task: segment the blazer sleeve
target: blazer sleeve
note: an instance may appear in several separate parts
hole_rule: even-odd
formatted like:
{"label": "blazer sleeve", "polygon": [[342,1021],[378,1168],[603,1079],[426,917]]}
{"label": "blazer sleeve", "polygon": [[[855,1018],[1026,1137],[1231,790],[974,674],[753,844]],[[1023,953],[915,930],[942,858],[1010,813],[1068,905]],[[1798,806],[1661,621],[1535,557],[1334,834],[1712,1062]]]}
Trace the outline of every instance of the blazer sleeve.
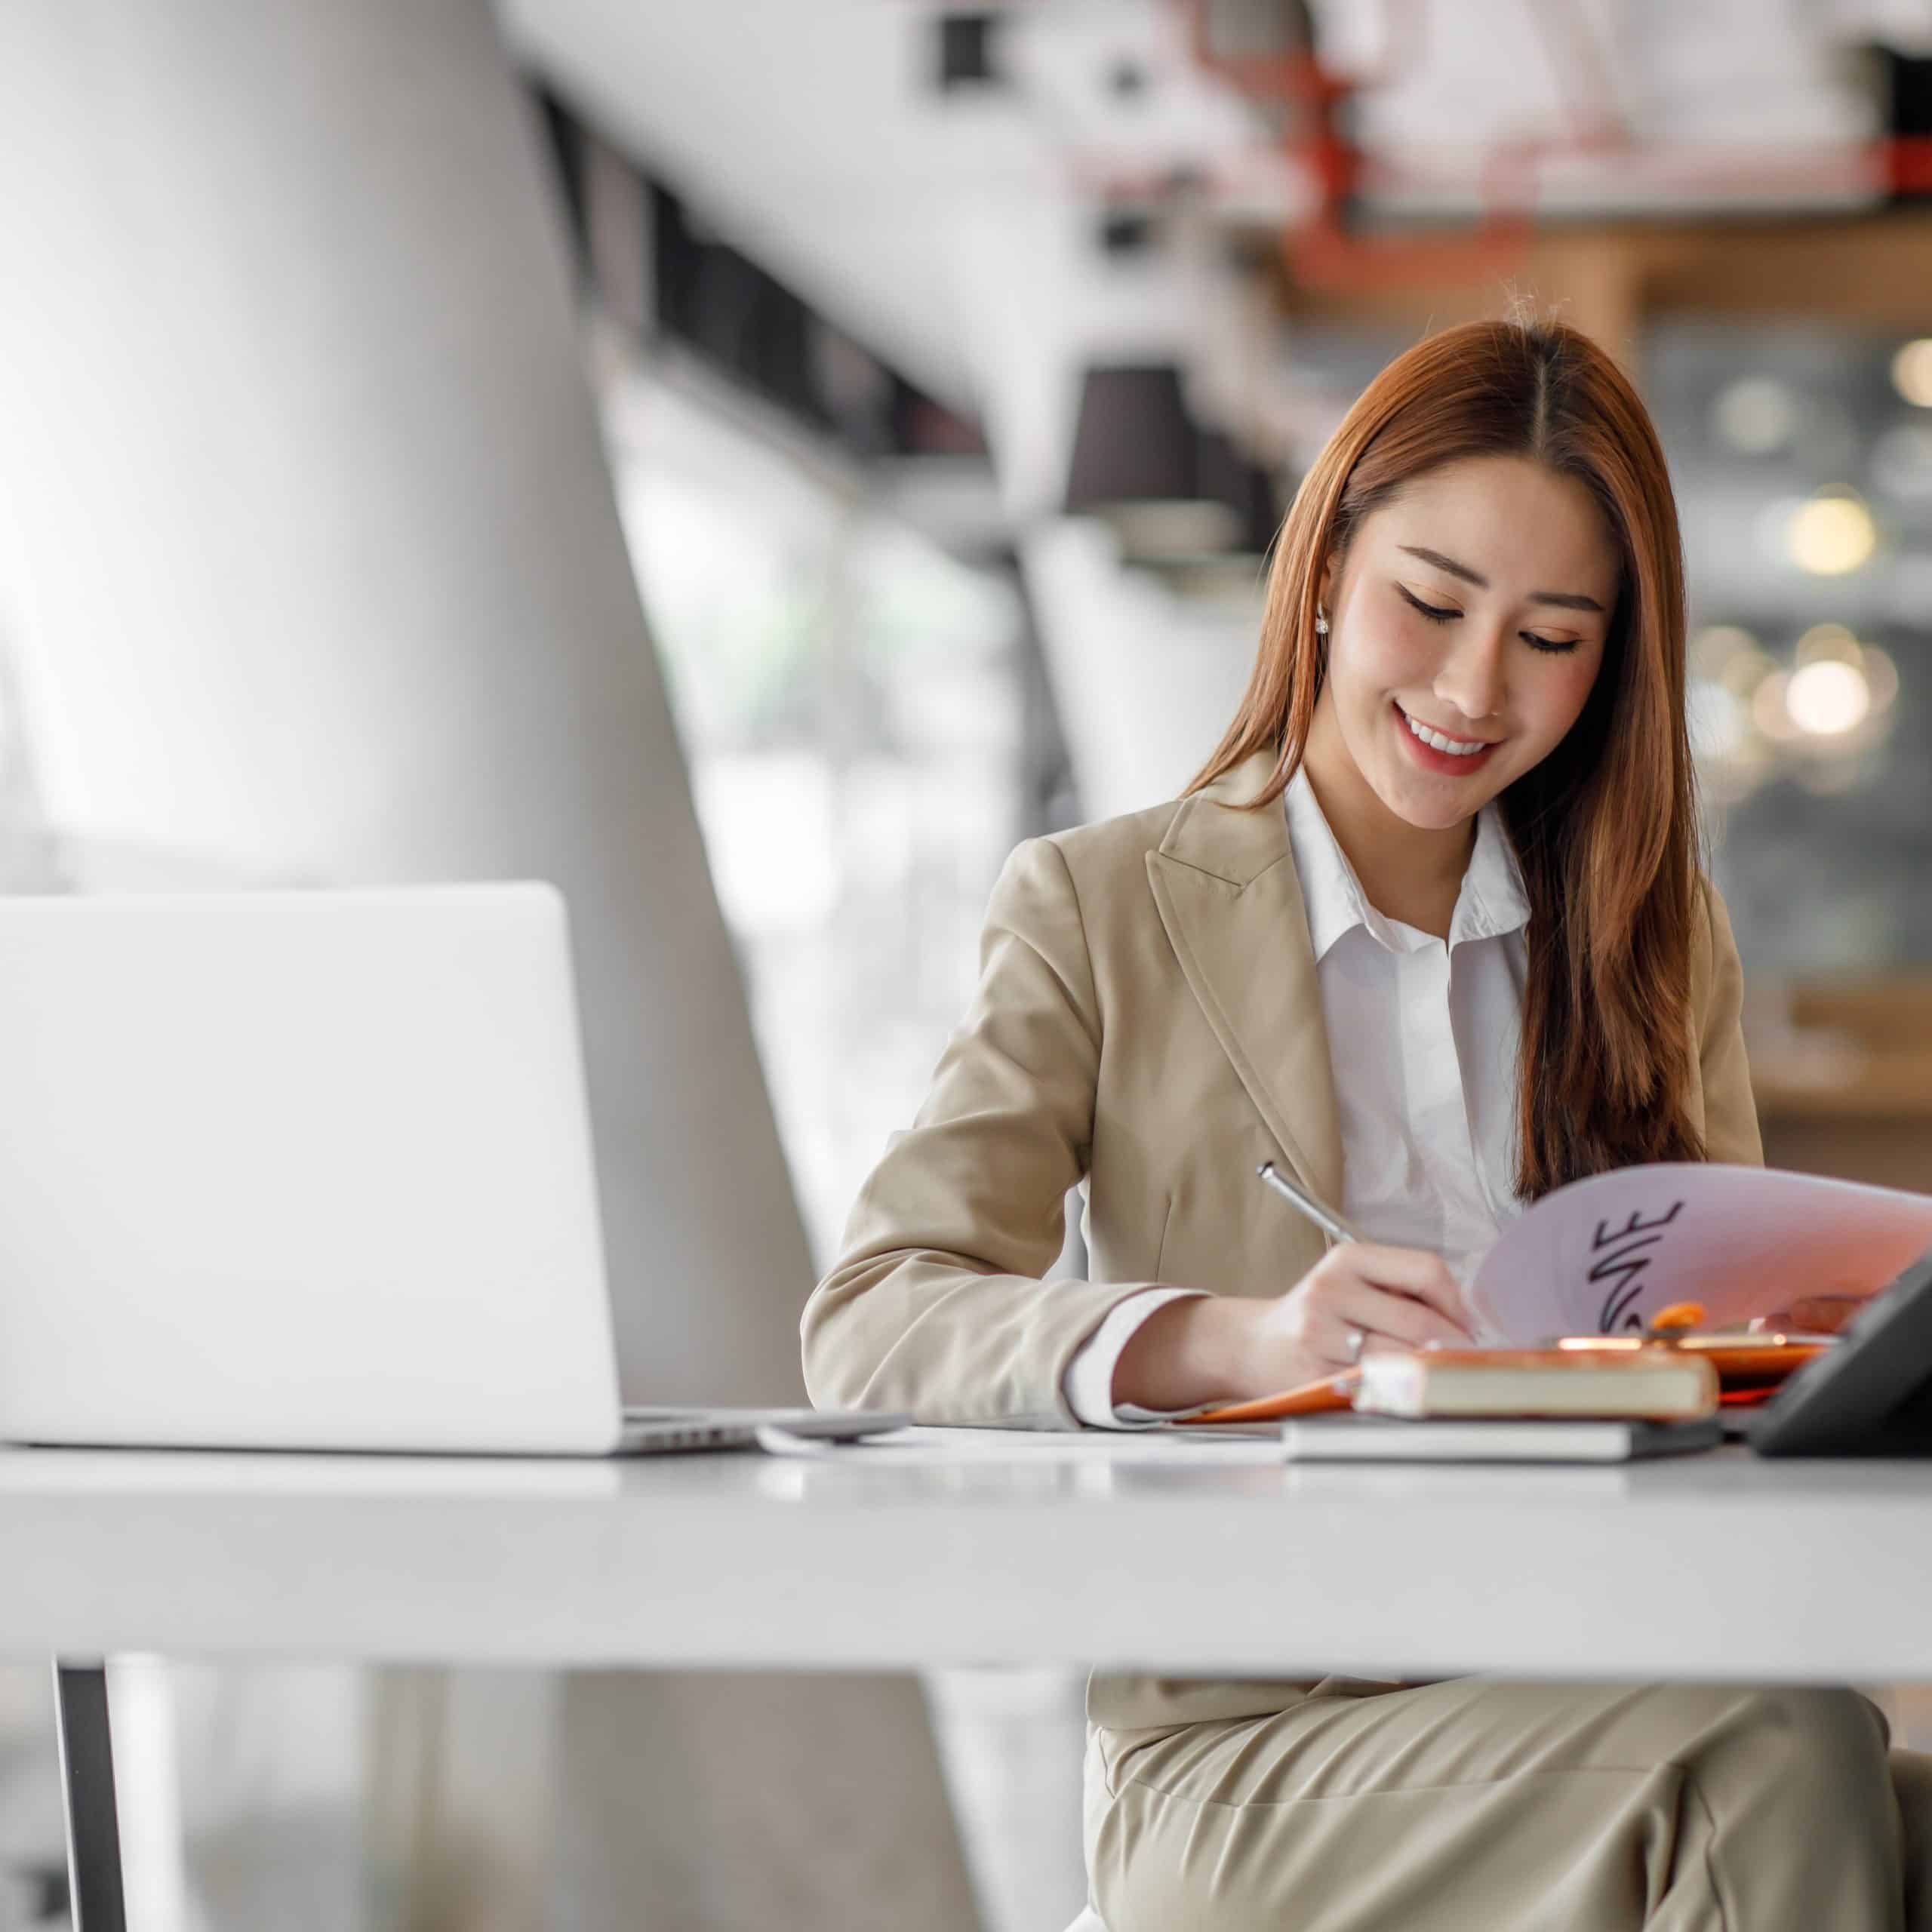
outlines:
{"label": "blazer sleeve", "polygon": [[1066,1195],[1087,1171],[1102,1041],[1100,1014],[1078,898],[1064,855],[1051,839],[1033,839],[1013,853],[995,887],[981,939],[980,982],[968,1014],[947,1044],[912,1127],[894,1136],[859,1195],[844,1232],[843,1253],[811,1296],[801,1321],[804,1380],[817,1404],[903,1408],[931,1423],[1016,1421],[1075,1426],[1061,1384],[1066,1367],[1113,1306],[1151,1284],[1040,1279],[1063,1249]]}
{"label": "blazer sleeve", "polygon": [[1699,1016],[1700,1068],[1704,1103],[1706,1153],[1711,1161],[1761,1165],[1762,1145],[1742,1030],[1743,979],[1740,962],[1725,906],[1716,889],[1706,881],[1703,888],[1709,916],[1709,952],[1703,1000]]}

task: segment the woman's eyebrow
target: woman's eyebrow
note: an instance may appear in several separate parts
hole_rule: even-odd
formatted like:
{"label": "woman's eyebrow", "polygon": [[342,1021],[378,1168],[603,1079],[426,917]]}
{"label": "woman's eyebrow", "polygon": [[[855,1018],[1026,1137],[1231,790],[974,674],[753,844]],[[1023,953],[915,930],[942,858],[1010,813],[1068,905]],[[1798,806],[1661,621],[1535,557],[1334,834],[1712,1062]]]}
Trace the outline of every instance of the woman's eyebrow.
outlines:
{"label": "woman's eyebrow", "polygon": [[[1489,580],[1472,568],[1429,548],[1401,545],[1398,548],[1479,588],[1489,588]],[[1531,593],[1528,601],[1602,614],[1603,608],[1598,601],[1585,595],[1539,591]]]}

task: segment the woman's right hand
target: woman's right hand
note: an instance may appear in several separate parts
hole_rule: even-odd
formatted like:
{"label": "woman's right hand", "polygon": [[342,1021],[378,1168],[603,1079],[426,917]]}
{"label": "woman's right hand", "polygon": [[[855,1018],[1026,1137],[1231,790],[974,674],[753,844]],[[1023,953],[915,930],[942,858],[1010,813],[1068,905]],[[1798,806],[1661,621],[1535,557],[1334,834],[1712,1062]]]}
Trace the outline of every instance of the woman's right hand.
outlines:
{"label": "woman's right hand", "polygon": [[1207,1295],[1165,1303],[1135,1331],[1115,1365],[1114,1401],[1164,1410],[1187,1408],[1204,1402],[1252,1399],[1332,1374],[1350,1365],[1352,1332],[1362,1331],[1362,1354],[1429,1345],[1471,1346],[1473,1322],[1463,1291],[1440,1257],[1427,1251],[1364,1242],[1337,1244],[1283,1295],[1269,1299]]}

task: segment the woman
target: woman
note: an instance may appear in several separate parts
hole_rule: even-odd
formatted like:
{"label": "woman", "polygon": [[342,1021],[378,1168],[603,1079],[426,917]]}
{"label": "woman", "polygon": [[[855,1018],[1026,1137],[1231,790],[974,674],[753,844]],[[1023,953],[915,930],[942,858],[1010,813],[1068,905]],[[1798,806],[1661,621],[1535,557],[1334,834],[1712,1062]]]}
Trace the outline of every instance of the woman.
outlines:
{"label": "woman", "polygon": [[[805,1371],[817,1399],[910,1408],[929,1420],[1109,1422],[1294,1385],[1379,1349],[1466,1338],[1467,1265],[1524,1203],[1575,1177],[1644,1160],[1761,1158],[1740,1028],[1740,969],[1722,905],[1700,872],[1684,712],[1683,581],[1675,506],[1654,429],[1627,380],[1586,337],[1560,325],[1476,323],[1424,340],[1370,385],[1305,479],[1277,543],[1256,668],[1226,738],[1180,801],[1021,846],[993,893],[977,996],[912,1130],[896,1137],[858,1198],[843,1254],[805,1311]],[[1850,1690],[1094,1678],[1088,1693],[1088,1857],[1095,1904],[1112,1932],[1294,1926],[1300,1932],[1435,1932],[1435,1928],[1932,1927],[1932,1760],[1891,1752],[1879,1712]],[[1375,1237],[1334,1248],[1253,1179],[1272,1158]],[[1060,1249],[1063,1195],[1084,1183],[1091,1281],[1041,1281]]]}

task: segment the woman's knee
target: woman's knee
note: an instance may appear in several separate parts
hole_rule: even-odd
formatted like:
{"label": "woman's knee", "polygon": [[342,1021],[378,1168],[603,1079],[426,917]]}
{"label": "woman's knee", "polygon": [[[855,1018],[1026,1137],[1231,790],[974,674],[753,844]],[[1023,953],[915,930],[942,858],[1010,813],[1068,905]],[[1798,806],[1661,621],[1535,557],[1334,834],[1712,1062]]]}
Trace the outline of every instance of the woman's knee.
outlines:
{"label": "woman's knee", "polygon": [[1749,1793],[1755,1802],[1801,1815],[1809,1806],[1875,1799],[1889,1781],[1889,1730],[1884,1716],[1869,1700],[1849,1688],[1814,1686],[1740,1687],[1687,1767],[1708,1792],[1727,1791],[1734,1803]]}
{"label": "woman's knee", "polygon": [[1753,1730],[1768,1739],[1786,1739],[1809,1758],[1883,1766],[1889,1745],[1889,1725],[1882,1712],[1868,1697],[1847,1687],[1781,1685],[1754,1687],[1741,1693],[1745,1721]]}

